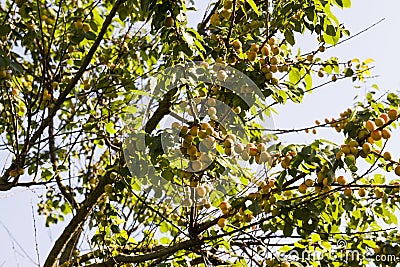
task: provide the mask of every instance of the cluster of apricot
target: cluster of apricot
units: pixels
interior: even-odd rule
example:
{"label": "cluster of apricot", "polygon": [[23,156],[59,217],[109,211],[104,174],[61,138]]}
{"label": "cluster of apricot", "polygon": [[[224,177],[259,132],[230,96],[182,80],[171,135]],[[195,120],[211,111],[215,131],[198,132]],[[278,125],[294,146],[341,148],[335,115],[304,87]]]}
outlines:
{"label": "cluster of apricot", "polygon": [[[231,17],[233,9],[233,1],[231,0],[225,0],[223,4],[223,8],[218,12],[211,15],[210,20],[210,24],[213,26],[218,26],[220,25],[222,20],[229,20]],[[240,1],[236,1],[235,5],[236,5],[235,9],[239,8],[240,3],[238,2]]]}
{"label": "cluster of apricot", "polygon": [[87,32],[91,30],[89,29],[91,29],[89,24],[85,23],[83,23],[83,18],[81,18],[77,19],[74,23],[74,27],[78,30],[81,30],[86,33]]}
{"label": "cluster of apricot", "polygon": [[[264,74],[267,81],[276,86],[279,82],[278,78],[274,77],[274,73],[281,72],[288,72],[288,66],[285,62],[282,56],[282,52],[280,48],[276,43],[275,38],[271,37],[266,44],[264,44],[261,48],[258,44],[254,43],[251,45],[248,51],[246,51],[246,58],[251,62],[259,61],[260,65],[261,72]],[[239,39],[232,42],[232,46],[236,51],[237,53],[241,53],[242,48],[242,44]]]}

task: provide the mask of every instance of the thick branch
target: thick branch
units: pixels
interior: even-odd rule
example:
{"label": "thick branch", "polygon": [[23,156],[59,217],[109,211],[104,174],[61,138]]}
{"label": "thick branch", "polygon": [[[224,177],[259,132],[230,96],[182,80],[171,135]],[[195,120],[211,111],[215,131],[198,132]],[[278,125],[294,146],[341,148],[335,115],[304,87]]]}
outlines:
{"label": "thick branch", "polygon": [[159,104],[158,108],[156,110],[153,115],[146,124],[145,129],[145,133],[149,134],[155,129],[164,116],[170,113],[170,109],[172,105],[173,100],[176,94],[178,89],[174,88],[167,93],[163,99]]}
{"label": "thick branch", "polygon": [[114,257],[113,257],[102,263],[96,263],[86,266],[91,267],[111,267],[115,266],[119,263],[140,263],[156,259],[163,257],[172,255],[180,250],[187,249],[192,249],[201,246],[204,242],[200,240],[188,240],[158,251],[153,252],[143,255],[139,255],[135,256],[120,254]]}
{"label": "thick branch", "polygon": [[104,192],[104,186],[112,181],[107,173],[106,176],[102,177],[94,191],[91,193],[81,205],[80,209],[78,209],[76,214],[64,230],[60,237],[56,241],[45,262],[44,267],[52,267],[56,265],[58,258],[60,254],[64,249],[67,244],[75,235],[83,225],[90,213],[92,209],[96,204],[98,200]]}

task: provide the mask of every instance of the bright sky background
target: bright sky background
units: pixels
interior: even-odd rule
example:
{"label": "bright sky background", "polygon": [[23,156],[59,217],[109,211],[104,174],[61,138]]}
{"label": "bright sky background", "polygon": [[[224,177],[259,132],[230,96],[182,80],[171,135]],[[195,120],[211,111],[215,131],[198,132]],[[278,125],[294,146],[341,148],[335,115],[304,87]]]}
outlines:
{"label": "bright sky background", "polygon": [[[397,50],[400,43],[398,31],[400,27],[400,17],[398,13],[400,9],[400,1],[394,0],[353,0],[353,8],[337,13],[340,21],[354,34],[373,24],[381,19],[386,18],[384,22],[350,41],[330,50],[329,54],[337,56],[345,61],[355,58],[365,59],[370,58],[375,59],[373,75],[381,75],[371,82],[378,84],[382,93],[388,90],[398,90],[400,83],[399,67],[400,55]],[[36,233],[38,240],[38,248],[40,252],[40,261],[42,265],[54,240],[58,237],[62,225],[49,229],[44,227],[44,220],[36,214],[39,190],[31,189],[16,188],[8,192],[0,192],[0,267],[31,266],[37,266],[37,258],[35,244],[35,233],[33,223],[33,209],[36,220]],[[351,82],[340,81],[330,86],[321,88],[311,94],[307,94],[302,105],[289,104],[276,109],[281,113],[275,120],[276,128],[287,128],[312,126],[316,118],[322,121],[326,117],[337,117],[340,112],[352,106],[354,97],[358,94],[364,95],[368,85],[361,89],[355,89]],[[316,48],[314,39],[306,38],[297,38],[297,45],[305,52]],[[302,134],[293,134],[284,138],[289,142],[302,142],[310,140],[310,136]],[[192,24],[202,18],[203,12],[191,13],[189,17]],[[341,141],[337,136],[329,136],[333,131],[321,131],[320,137]],[[206,0],[196,0],[203,11]],[[400,157],[400,151],[393,151],[395,158]],[[399,144],[391,144],[392,147]]]}

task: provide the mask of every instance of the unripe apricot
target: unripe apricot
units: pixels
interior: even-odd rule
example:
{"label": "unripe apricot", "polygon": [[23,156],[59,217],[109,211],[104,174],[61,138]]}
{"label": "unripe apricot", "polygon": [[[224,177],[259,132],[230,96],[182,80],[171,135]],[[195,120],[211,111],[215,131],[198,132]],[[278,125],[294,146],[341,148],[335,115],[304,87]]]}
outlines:
{"label": "unripe apricot", "polygon": [[375,194],[377,198],[382,198],[384,194],[384,193],[380,188],[376,188],[375,190]]}
{"label": "unripe apricot", "polygon": [[13,177],[17,177],[19,175],[18,170],[11,170],[9,173],[10,176]]}
{"label": "unripe apricot", "polygon": [[306,58],[308,60],[306,61],[312,62],[314,58],[314,55],[312,54],[308,54]]}
{"label": "unripe apricot", "polygon": [[258,152],[256,147],[250,147],[249,151],[249,155],[251,156],[255,156],[259,153]]}
{"label": "unripe apricot", "polygon": [[83,24],[81,20],[77,20],[79,21],[74,22],[74,27],[78,29],[81,29],[83,26]]}
{"label": "unripe apricot", "polygon": [[385,153],[384,151],[383,158],[387,161],[388,161],[392,159],[392,156],[390,152],[386,151]]}
{"label": "unripe apricot", "polygon": [[232,45],[236,50],[240,50],[242,48],[242,44],[239,40],[235,40],[232,44]]}
{"label": "unripe apricot", "polygon": [[198,195],[201,197],[205,196],[207,192],[206,188],[203,186],[199,186],[196,190]]}
{"label": "unripe apricot", "polygon": [[318,72],[318,77],[322,78],[323,76],[324,78],[324,72],[320,70]]}
{"label": "unripe apricot", "polygon": [[343,194],[347,197],[353,196],[352,195],[353,193],[351,188],[347,187],[344,189],[344,190]]}
{"label": "unripe apricot", "polygon": [[225,0],[224,4],[223,5],[224,9],[232,9],[233,7],[233,2],[230,0]]}
{"label": "unripe apricot", "polygon": [[274,260],[271,258],[267,258],[266,261],[267,266],[272,267],[275,265]]}
{"label": "unripe apricot", "polygon": [[382,132],[382,138],[385,139],[389,139],[391,137],[391,133],[390,130],[386,129],[383,129]]}
{"label": "unripe apricot", "polygon": [[266,80],[269,81],[273,78],[273,74],[270,72],[268,73],[266,73],[265,76]]}
{"label": "unripe apricot", "polygon": [[384,125],[385,124],[385,120],[382,118],[376,118],[375,121],[375,125],[378,127],[380,127]]}
{"label": "unripe apricot", "polygon": [[[274,179],[270,179],[268,183],[268,186],[271,188],[275,186],[275,184],[276,180]],[[270,199],[270,202],[273,203],[272,201],[273,197],[273,195]]]}
{"label": "unripe apricot", "polygon": [[244,161],[248,161],[250,158],[250,156],[248,152],[244,150],[243,152],[242,150],[241,156]]}
{"label": "unripe apricot", "polygon": [[370,153],[372,150],[372,145],[369,143],[364,143],[362,147],[363,152],[366,154]]}
{"label": "unripe apricot", "polygon": [[221,11],[220,14],[224,19],[229,20],[230,16],[231,18],[232,12],[233,11],[225,9]]}
{"label": "unripe apricot", "polygon": [[226,225],[227,223],[225,218],[220,218],[217,223],[220,228],[222,228],[226,227]]}
{"label": "unripe apricot", "polygon": [[197,172],[201,170],[202,168],[202,162],[198,160],[195,160],[191,162],[191,166],[194,172]]}
{"label": "unripe apricot", "polygon": [[326,49],[322,44],[318,49],[319,52],[325,52]]}
{"label": "unripe apricot", "polygon": [[89,24],[85,23],[84,23],[82,27],[82,28],[85,33],[89,31],[90,31],[90,28]]}
{"label": "unripe apricot", "polygon": [[280,266],[283,267],[290,267],[290,263],[285,261],[283,262],[281,262]]}
{"label": "unripe apricot", "polygon": [[249,61],[255,61],[257,57],[257,53],[252,51],[248,51],[250,52],[247,52],[247,57]]}
{"label": "unripe apricot", "polygon": [[193,125],[189,132],[192,136],[197,136],[199,132],[199,128],[196,124],[194,127]]}
{"label": "unripe apricot", "polygon": [[400,176],[400,165],[398,165],[395,169],[395,174],[398,176]]}
{"label": "unripe apricot", "polygon": [[305,185],[308,187],[310,187],[314,185],[314,180],[310,179],[308,179],[305,181]]}
{"label": "unripe apricot", "polygon": [[364,188],[360,188],[358,191],[358,195],[361,197],[365,197],[366,195],[366,190]]}
{"label": "unripe apricot", "polygon": [[391,110],[389,110],[388,115],[389,119],[392,120],[396,120],[398,117],[398,111],[393,109]]}
{"label": "unripe apricot", "polygon": [[277,65],[279,62],[278,58],[275,56],[270,59],[270,63],[273,65]]}
{"label": "unripe apricot", "polygon": [[271,84],[274,85],[278,85],[279,84],[279,80],[275,77],[274,76],[271,80]]}
{"label": "unripe apricot", "polygon": [[218,14],[214,13],[210,18],[210,24],[213,26],[219,26],[221,22]]}
{"label": "unripe apricot", "polygon": [[262,163],[266,163],[271,157],[269,153],[265,151],[264,151],[260,153],[260,160]]}
{"label": "unripe apricot", "polygon": [[338,184],[342,185],[346,185],[347,183],[346,178],[343,176],[339,176],[337,179]]}
{"label": "unripe apricot", "polygon": [[274,37],[272,37],[268,40],[268,44],[270,45],[274,45],[276,41]]}
{"label": "unripe apricot", "polygon": [[269,47],[265,45],[265,47],[264,45],[261,49],[261,52],[263,56],[268,56],[270,52],[269,48],[267,48]]}
{"label": "unripe apricot", "polygon": [[269,67],[271,72],[274,73],[276,73],[278,71],[278,67],[275,65],[270,65],[270,67]]}
{"label": "unripe apricot", "polygon": [[298,188],[298,189],[301,194],[305,194],[307,192],[307,188],[308,188],[306,184],[304,183],[302,183]]}
{"label": "unripe apricot", "polygon": [[373,140],[377,141],[381,140],[382,136],[382,132],[379,130],[374,130],[371,134],[371,136]]}
{"label": "unripe apricot", "polygon": [[369,120],[367,121],[365,126],[367,130],[372,131],[374,131],[376,129],[376,125],[375,124],[372,120]]}
{"label": "unripe apricot", "polygon": [[222,201],[219,206],[219,208],[222,210],[220,211],[228,210],[232,207],[231,206],[227,201]]}
{"label": "unripe apricot", "polygon": [[380,118],[384,119],[385,123],[389,122],[389,118],[387,113],[382,113],[380,116]]}
{"label": "unripe apricot", "polygon": [[256,54],[259,50],[259,45],[254,43],[253,43],[250,48],[251,53],[252,52],[256,52]]}
{"label": "unripe apricot", "polygon": [[274,55],[279,55],[280,53],[280,48],[277,46],[273,46],[271,50],[271,51],[273,54]]}
{"label": "unripe apricot", "polygon": [[188,147],[187,150],[187,154],[190,156],[196,156],[198,151],[196,146],[192,145]]}

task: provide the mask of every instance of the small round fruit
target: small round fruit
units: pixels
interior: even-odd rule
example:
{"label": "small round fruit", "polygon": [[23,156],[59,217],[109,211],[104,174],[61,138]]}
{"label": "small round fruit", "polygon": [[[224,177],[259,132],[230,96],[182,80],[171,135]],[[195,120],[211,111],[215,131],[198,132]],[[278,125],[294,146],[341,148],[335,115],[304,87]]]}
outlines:
{"label": "small round fruit", "polygon": [[282,262],[281,262],[280,266],[283,267],[290,267],[290,263],[286,261]]}
{"label": "small round fruit", "polygon": [[388,115],[388,116],[390,119],[391,120],[396,120],[398,117],[398,111],[393,109],[391,110],[389,110]]}
{"label": "small round fruit", "polygon": [[375,194],[377,198],[382,198],[384,194],[383,190],[379,188],[376,188],[375,190]]}
{"label": "small round fruit", "polygon": [[270,52],[269,48],[265,45],[266,46],[264,46],[261,48],[261,52],[263,56],[268,56]]}
{"label": "small round fruit", "polygon": [[307,192],[307,188],[308,188],[306,184],[304,183],[302,183],[298,188],[298,189],[301,194],[305,194]]}
{"label": "small round fruit", "polygon": [[274,55],[279,55],[281,51],[279,47],[277,46],[273,46],[271,50],[271,51],[273,54]]}
{"label": "small round fruit", "polygon": [[323,76],[324,78],[324,72],[320,70],[319,72],[318,70],[318,77],[322,78]]}
{"label": "small round fruit", "polygon": [[199,186],[196,191],[197,191],[198,196],[203,197],[206,195],[207,191],[205,187],[203,186]]}
{"label": "small round fruit", "polygon": [[220,218],[217,223],[220,228],[222,228],[226,227],[227,223],[225,218]]}
{"label": "small round fruit", "polygon": [[308,187],[310,187],[314,185],[314,180],[310,179],[308,179],[305,181],[305,185]]}
{"label": "small round fruit", "polygon": [[218,14],[214,13],[210,18],[210,24],[213,26],[219,26],[221,23],[221,21]]}
{"label": "small round fruit", "polygon": [[395,169],[395,174],[398,176],[400,176],[400,165],[398,165]]}
{"label": "small round fruit", "polygon": [[319,52],[325,52],[326,49],[322,44],[318,49]]}
{"label": "small round fruit", "polygon": [[382,132],[379,130],[374,130],[371,134],[372,139],[376,141],[378,141],[382,139]]}
{"label": "small round fruit", "polygon": [[270,45],[274,45],[276,41],[274,37],[272,37],[268,40],[268,44]]}
{"label": "small round fruit", "polygon": [[386,161],[388,161],[392,159],[392,156],[390,152],[389,151],[385,151],[387,152],[384,152],[383,157]]}
{"label": "small round fruit", "polygon": [[251,53],[252,52],[256,52],[256,54],[259,50],[259,45],[255,43],[253,43],[250,48]]}
{"label": "small round fruit", "polygon": [[83,24],[82,28],[84,32],[86,32],[90,31],[90,27],[89,24],[85,23],[86,24]]}
{"label": "small round fruit", "polygon": [[384,119],[385,123],[388,123],[389,122],[389,118],[387,113],[382,113],[380,116],[380,118]]}
{"label": "small round fruit", "polygon": [[174,19],[171,17],[167,17],[164,22],[164,26],[167,28],[171,28],[174,24]]}
{"label": "small round fruit", "polygon": [[384,125],[385,124],[385,120],[382,118],[376,118],[375,121],[375,125],[378,127],[380,127]]}
{"label": "small round fruit", "polygon": [[11,170],[9,173],[10,176],[13,177],[17,177],[19,175],[18,170]]}
{"label": "small round fruit", "polygon": [[366,190],[364,188],[360,188],[358,191],[358,195],[361,197],[365,197],[366,195]]}
{"label": "small round fruit", "polygon": [[232,45],[236,50],[240,50],[242,48],[242,44],[239,40],[235,40],[232,44]]}
{"label": "small round fruit", "polygon": [[226,201],[222,201],[219,206],[219,207],[221,210],[222,211],[229,211],[231,207],[231,205]]}
{"label": "small round fruit", "polygon": [[365,126],[367,130],[372,131],[376,130],[376,126],[374,122],[371,120],[369,120],[367,121]]}
{"label": "small round fruit", "polygon": [[353,193],[351,188],[347,187],[344,189],[344,190],[343,194],[347,197],[353,196],[352,195]]}
{"label": "small round fruit", "polygon": [[191,166],[194,172],[197,172],[201,170],[202,168],[202,162],[198,160],[195,160],[191,162]]}
{"label": "small round fruit", "polygon": [[347,183],[347,181],[345,177],[343,176],[339,176],[337,179],[338,184],[342,185],[346,185]]}
{"label": "small round fruit", "polygon": [[390,130],[386,129],[383,129],[382,132],[382,137],[383,139],[387,139],[391,138],[391,134]]}
{"label": "small round fruit", "polygon": [[250,52],[247,52],[247,57],[249,61],[255,61],[257,57],[257,53],[252,51],[248,51]]}
{"label": "small round fruit", "polygon": [[199,128],[196,124],[194,127],[193,125],[189,132],[192,136],[197,136],[199,132]]}
{"label": "small round fruit", "polygon": [[83,26],[83,24],[81,20],[77,20],[79,21],[74,22],[74,27],[78,29],[81,29]]}

